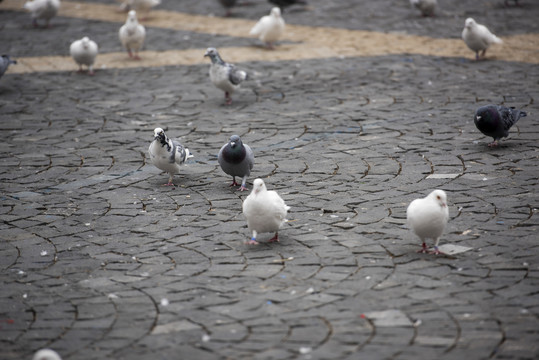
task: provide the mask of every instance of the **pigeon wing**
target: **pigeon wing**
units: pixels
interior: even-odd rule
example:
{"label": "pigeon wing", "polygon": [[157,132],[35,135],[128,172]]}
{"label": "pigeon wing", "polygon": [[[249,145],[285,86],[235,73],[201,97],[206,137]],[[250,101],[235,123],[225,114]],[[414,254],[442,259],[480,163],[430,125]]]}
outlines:
{"label": "pigeon wing", "polygon": [[232,64],[228,64],[229,68],[229,80],[232,84],[237,85],[247,78],[247,74],[243,71],[238,69],[233,65]]}

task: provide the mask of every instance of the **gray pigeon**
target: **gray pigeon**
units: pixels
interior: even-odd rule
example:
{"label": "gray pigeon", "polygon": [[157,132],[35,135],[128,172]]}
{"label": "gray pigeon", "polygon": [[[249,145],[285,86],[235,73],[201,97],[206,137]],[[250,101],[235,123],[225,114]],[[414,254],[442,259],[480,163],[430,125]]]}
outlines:
{"label": "gray pigeon", "polygon": [[233,183],[229,186],[237,186],[238,184],[235,179],[236,176],[242,177],[242,182],[239,191],[249,190],[245,186],[248,177],[254,165],[254,155],[252,150],[247,144],[243,144],[241,138],[237,135],[232,135],[228,143],[223,145],[218,154],[218,161],[223,171],[227,174],[233,176]]}
{"label": "gray pigeon", "polygon": [[231,8],[235,6],[237,1],[238,0],[218,0],[221,5],[226,9],[226,15],[224,16],[228,17],[232,15],[231,10]]}
{"label": "gray pigeon", "polygon": [[513,107],[509,108],[501,105],[488,105],[478,108],[474,117],[474,122],[477,128],[485,135],[493,137],[494,141],[488,144],[489,147],[497,146],[500,139],[509,135],[509,130],[521,117],[525,117],[527,113],[523,111],[517,110]]}
{"label": "gray pigeon", "polygon": [[169,173],[169,178],[168,183],[163,185],[174,186],[173,182],[173,175],[180,172],[180,166],[184,163],[186,159],[193,157],[190,153],[189,150],[177,141],[169,139],[166,135],[163,129],[157,127],[154,131],[154,138],[149,147],[149,153],[152,163],[158,168]]}
{"label": "gray pigeon", "polygon": [[284,12],[284,8],[289,6],[296,5],[307,5],[307,1],[305,0],[267,0],[271,3],[279,7],[282,12]]}
{"label": "gray pigeon", "polygon": [[17,63],[16,60],[11,60],[9,55],[2,55],[0,58],[0,79],[7,70],[10,64],[15,64]]}
{"label": "gray pigeon", "polygon": [[243,82],[247,77],[247,72],[237,69],[233,64],[227,63],[221,58],[218,52],[215,48],[209,47],[204,56],[210,57],[211,63],[209,73],[212,83],[218,88],[225,92],[225,104],[229,106],[232,102],[231,95],[235,90],[239,88],[241,82]]}

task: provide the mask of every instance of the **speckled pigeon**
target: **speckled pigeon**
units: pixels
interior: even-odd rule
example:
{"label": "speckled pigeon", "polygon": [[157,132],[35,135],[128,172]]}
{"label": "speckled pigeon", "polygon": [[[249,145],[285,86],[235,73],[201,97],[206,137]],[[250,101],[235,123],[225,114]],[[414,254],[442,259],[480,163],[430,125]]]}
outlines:
{"label": "speckled pigeon", "polygon": [[246,244],[254,245],[258,244],[256,238],[258,233],[275,232],[275,235],[268,242],[279,242],[278,231],[282,225],[287,221],[286,218],[287,212],[290,208],[278,194],[276,191],[268,191],[263,180],[258,178],[253,181],[253,189],[247,198],[243,201],[243,213],[247,220],[249,230],[252,232],[252,237]]}
{"label": "speckled pigeon", "polygon": [[218,52],[215,48],[209,47],[204,56],[210,57],[211,61],[209,75],[212,82],[215,86],[225,92],[225,104],[229,106],[232,102],[231,96],[234,91],[238,89],[240,85],[247,77],[247,73],[236,68],[235,65],[225,62],[220,56]]}
{"label": "speckled pigeon", "polygon": [[[433,190],[427,197],[413,200],[409,205],[406,212],[407,216],[407,224],[411,227],[414,232],[422,241],[422,249],[417,252],[426,253],[442,254],[438,249],[439,241],[447,223],[449,218],[446,193],[442,190]],[[435,241],[434,247],[434,251],[429,251],[426,245],[425,239],[431,239]]]}
{"label": "speckled pigeon", "polygon": [[501,105],[488,105],[478,108],[474,117],[474,122],[477,128],[485,135],[493,137],[494,141],[488,144],[489,147],[497,146],[500,139],[509,135],[509,130],[521,117],[525,117],[527,113],[523,111],[515,109],[513,106],[509,108]]}
{"label": "speckled pigeon", "polygon": [[184,164],[186,159],[193,157],[190,153],[189,150],[176,140],[172,140],[167,137],[163,129],[157,127],[154,131],[154,138],[149,147],[149,153],[152,163],[159,169],[165,171],[169,174],[169,178],[168,183],[163,185],[174,186],[173,181],[173,175],[180,173],[180,165]]}
{"label": "speckled pigeon", "polygon": [[230,141],[222,146],[218,154],[218,161],[223,171],[227,174],[233,176],[233,183],[229,186],[237,186],[235,176],[242,177],[242,182],[239,191],[249,190],[245,187],[246,181],[254,165],[254,154],[250,147],[242,142],[241,138],[237,134],[230,137]]}

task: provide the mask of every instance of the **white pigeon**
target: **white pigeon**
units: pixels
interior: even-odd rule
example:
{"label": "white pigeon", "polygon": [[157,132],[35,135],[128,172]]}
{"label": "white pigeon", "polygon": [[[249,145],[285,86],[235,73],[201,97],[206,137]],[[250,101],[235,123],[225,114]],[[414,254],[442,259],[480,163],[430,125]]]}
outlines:
{"label": "white pigeon", "polygon": [[268,191],[262,179],[258,178],[253,181],[253,189],[247,198],[243,201],[243,213],[247,220],[248,228],[252,233],[252,239],[246,243],[252,245],[258,244],[256,238],[258,233],[275,232],[275,235],[268,242],[279,242],[278,231],[282,225],[287,221],[286,216],[290,207],[286,205],[283,199],[274,191]]}
{"label": "white pigeon", "polygon": [[120,9],[124,11],[127,10],[136,10],[139,14],[143,14],[143,20],[145,15],[147,17],[151,9],[156,6],[161,4],[161,0],[126,0],[121,3]]}
{"label": "white pigeon", "polygon": [[442,190],[433,190],[427,197],[413,200],[409,205],[406,212],[407,216],[407,224],[411,227],[414,232],[422,241],[422,248],[419,252],[425,253],[429,252],[426,245],[426,239],[431,239],[435,241],[434,249],[431,253],[438,254],[442,253],[438,249],[438,243],[448,221],[449,216],[446,193]]}
{"label": "white pigeon", "polygon": [[36,27],[38,26],[37,19],[44,19],[46,23],[46,27],[48,27],[50,21],[57,13],[61,5],[60,0],[31,0],[33,1],[28,1],[24,4],[24,8],[30,11],[32,18],[32,24]]}
{"label": "white pigeon", "polygon": [[96,57],[98,53],[98,45],[87,37],[83,37],[82,39],[74,41],[70,46],[70,54],[79,66],[79,72],[82,72],[82,66],[84,65],[88,67],[88,71],[89,75],[94,75],[93,67]]}
{"label": "white pigeon", "polygon": [[58,353],[53,350],[49,349],[41,349],[35,353],[32,359],[33,360],[62,360]]}
{"label": "white pigeon", "polygon": [[410,3],[418,9],[420,10],[423,16],[433,16],[437,5],[437,0],[410,0]]}
{"label": "white pigeon", "polygon": [[[144,26],[138,23],[136,11],[131,9],[128,14],[126,22],[119,30],[119,37],[122,44],[124,48],[128,51],[129,57],[133,57],[140,60],[138,53],[144,43],[146,30]],[[133,56],[133,51],[135,54]]]}
{"label": "white pigeon", "polygon": [[476,23],[473,18],[467,18],[465,21],[465,26],[462,32],[462,38],[468,47],[476,53],[476,60],[480,60],[479,51],[482,51],[481,57],[484,57],[487,50],[491,44],[500,44],[504,42],[499,38],[490,32],[486,26]]}
{"label": "white pigeon", "polygon": [[190,153],[189,150],[176,140],[172,140],[167,137],[163,129],[159,128],[154,128],[154,139],[151,143],[148,150],[151,161],[157,168],[166,172],[169,174],[169,178],[168,183],[163,185],[174,186],[173,181],[173,175],[180,173],[180,165],[184,164],[186,159],[193,157]]}
{"label": "white pigeon", "polygon": [[225,104],[229,106],[232,102],[231,94],[237,90],[242,82],[247,78],[247,72],[237,69],[234,64],[227,63],[221,58],[218,52],[215,48],[208,48],[204,56],[210,57],[211,63],[209,73],[212,83],[218,88],[225,92]]}
{"label": "white pigeon", "polygon": [[257,36],[260,40],[266,44],[268,48],[273,49],[276,41],[280,39],[284,32],[285,26],[285,22],[281,15],[281,11],[279,7],[273,7],[269,15],[262,17],[252,28],[249,33],[250,35]]}

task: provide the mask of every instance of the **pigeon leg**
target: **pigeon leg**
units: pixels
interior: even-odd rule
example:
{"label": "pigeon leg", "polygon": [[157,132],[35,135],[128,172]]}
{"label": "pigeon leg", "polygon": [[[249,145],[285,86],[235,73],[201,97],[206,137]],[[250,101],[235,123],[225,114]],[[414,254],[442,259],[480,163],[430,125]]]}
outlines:
{"label": "pigeon leg", "polygon": [[428,249],[425,242],[423,242],[422,245],[422,249],[417,251],[419,253],[428,253]]}
{"label": "pigeon leg", "polygon": [[269,242],[279,242],[278,233],[277,231],[274,236],[273,238],[272,236],[272,238],[267,241]]}
{"label": "pigeon leg", "polygon": [[486,49],[485,49],[481,52],[481,56],[479,57],[484,58],[486,53]]}
{"label": "pigeon leg", "polygon": [[162,185],[165,186],[175,186],[173,182],[173,176],[171,173],[169,177],[168,183]]}
{"label": "pigeon leg", "polygon": [[477,50],[476,55],[476,61],[480,60],[479,59],[479,53]]}
{"label": "pigeon leg", "polygon": [[439,252],[438,246],[435,245],[434,248],[434,250],[430,251],[428,251],[429,254],[440,255],[445,255],[445,253],[444,253],[440,251]]}
{"label": "pigeon leg", "polygon": [[138,49],[135,53],[134,59],[137,60],[141,60],[141,59],[138,53]]}
{"label": "pigeon leg", "polygon": [[493,142],[488,144],[488,147],[496,147],[498,146],[498,142],[499,141],[495,140]]}
{"label": "pigeon leg", "polygon": [[245,242],[245,244],[252,245],[258,245],[258,241],[257,243],[256,238],[257,233],[254,229],[252,232],[252,237],[249,241]]}
{"label": "pigeon leg", "polygon": [[34,28],[37,28],[38,26],[37,19],[35,18],[32,19],[32,24]]}
{"label": "pigeon leg", "polygon": [[88,74],[91,76],[95,75],[95,73],[93,69],[93,67],[91,64],[88,68]]}
{"label": "pigeon leg", "polygon": [[236,182],[235,177],[234,175],[233,177],[233,181],[231,185],[230,186],[230,187],[234,186],[238,186],[239,184]]}
{"label": "pigeon leg", "polygon": [[83,64],[79,64],[79,70],[76,72],[81,73],[83,72],[82,65]]}
{"label": "pigeon leg", "polygon": [[242,191],[247,190],[249,189],[245,186],[246,184],[247,176],[244,176],[242,180],[242,184],[241,184],[240,188],[237,189],[240,191]]}
{"label": "pigeon leg", "polygon": [[131,53],[131,49],[127,49],[129,57],[132,58],[133,56],[132,51]]}
{"label": "pigeon leg", "polygon": [[225,92],[225,105],[230,105],[232,104],[232,100],[230,95],[229,92]]}

